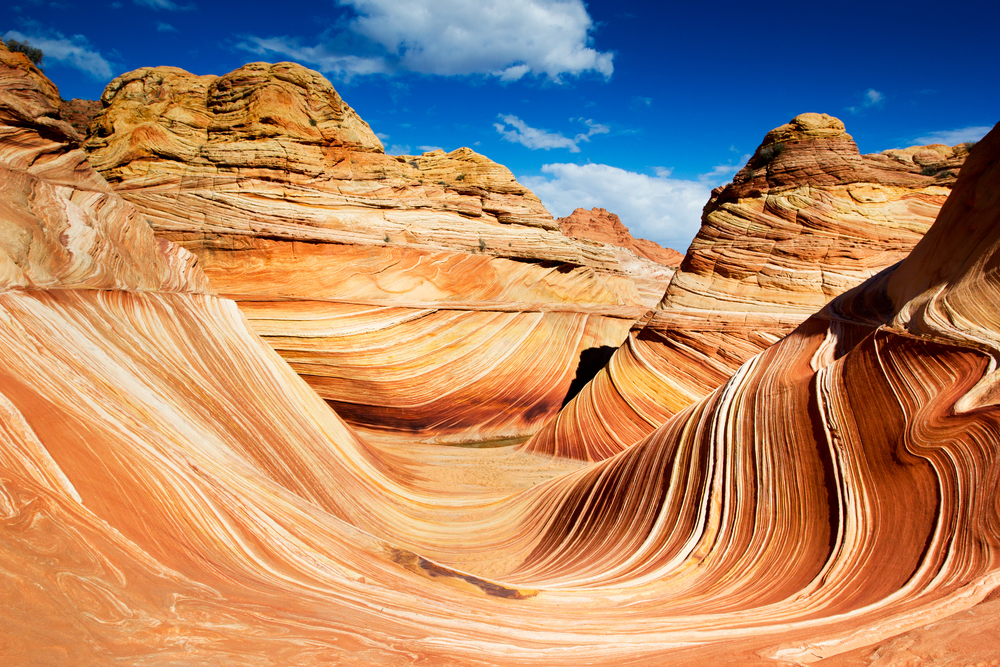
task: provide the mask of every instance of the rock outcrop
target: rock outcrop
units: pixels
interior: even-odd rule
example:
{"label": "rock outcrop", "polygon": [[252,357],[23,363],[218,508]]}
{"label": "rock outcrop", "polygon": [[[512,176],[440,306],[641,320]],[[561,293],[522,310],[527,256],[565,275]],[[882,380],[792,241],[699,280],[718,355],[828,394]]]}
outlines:
{"label": "rock outcrop", "polygon": [[685,255],[670,248],[665,248],[650,240],[634,238],[617,215],[602,208],[594,208],[589,211],[578,207],[568,216],[556,220],[564,234],[572,238],[592,240],[629,249],[639,256],[675,269],[679,267]]}
{"label": "rock outcrop", "polygon": [[74,146],[73,130],[58,117],[57,92],[25,58],[0,48],[0,161],[5,185],[0,203],[0,544],[3,657],[13,664],[142,665],[217,664],[722,665],[989,664],[998,660],[996,607],[1000,586],[1000,408],[996,362],[999,357],[1000,125],[972,150],[937,221],[906,259],[838,297],[733,374],[728,381],[616,456],[588,465],[499,448],[379,445],[356,434],[248,325],[235,303],[212,295],[189,253],[153,235],[128,203],[105,187]]}
{"label": "rock outcrop", "polygon": [[158,236],[193,251],[218,293],[236,300],[252,325],[339,413],[356,425],[417,433],[422,437],[467,441],[527,436],[563,405],[585,350],[618,346],[633,322],[660,299],[671,271],[620,248],[566,237],[536,197],[516,181],[509,170],[468,149],[398,157],[386,156],[377,136],[321,75],[298,65],[254,63],[221,77],[195,75],[170,67],[135,70],[114,80],[103,93],[104,112],[93,121],[85,148],[94,167],[149,220]]}
{"label": "rock outcrop", "polygon": [[95,117],[101,113],[103,106],[99,100],[72,99],[60,101],[60,117],[74,128],[78,134],[85,138],[88,134],[89,126]]}
{"label": "rock outcrop", "polygon": [[828,115],[808,113],[769,132],[751,159],[728,186],[716,189],[703,214],[703,224],[659,305],[646,321],[633,328],[628,340],[580,395],[525,446],[534,451],[595,460],[615,454],[652,431],[690,403],[722,384],[737,368],[787,334],[811,314],[838,295],[905,257],[929,227],[950,191],[968,150],[964,144],[953,148],[935,145],[862,156],[841,121]]}

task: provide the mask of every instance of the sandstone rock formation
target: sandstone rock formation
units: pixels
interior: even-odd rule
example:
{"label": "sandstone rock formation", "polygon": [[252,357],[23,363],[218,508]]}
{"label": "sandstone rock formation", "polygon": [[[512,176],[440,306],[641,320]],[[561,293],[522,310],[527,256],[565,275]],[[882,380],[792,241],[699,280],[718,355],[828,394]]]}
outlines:
{"label": "sandstone rock formation", "polygon": [[660,299],[671,272],[622,248],[566,238],[538,199],[505,168],[468,149],[398,157],[386,156],[377,137],[322,76],[298,65],[255,63],[222,77],[198,76],[170,67],[137,70],[113,80],[103,95],[104,111],[93,123],[85,147],[95,168],[150,221],[157,235],[193,251],[218,293],[236,300],[251,323],[339,413],[356,425],[418,433],[423,437],[468,441],[526,436],[538,429],[563,404],[585,351],[620,345],[632,323]]}
{"label": "sandstone rock formation", "polygon": [[526,446],[532,451],[596,460],[617,453],[726,380],[740,365],[774,343],[834,297],[903,258],[927,230],[951,189],[968,147],[925,146],[862,156],[841,121],[824,114],[806,113],[768,133],[750,161],[725,188],[717,188],[703,215],[703,224],[659,306],[647,321],[639,324],[608,365],[575,399]]}
{"label": "sandstone rock formation", "polygon": [[564,234],[572,238],[587,239],[630,249],[636,254],[650,260],[675,269],[681,265],[684,255],[670,248],[665,248],[650,240],[634,238],[617,215],[602,208],[594,208],[589,211],[578,207],[569,216],[556,220]]}
{"label": "sandstone rock formation", "polygon": [[0,650],[10,664],[317,664],[619,665],[987,664],[998,659],[996,601],[1000,587],[1000,409],[996,365],[999,356],[1000,126],[972,151],[938,220],[907,259],[839,297],[712,391],[626,451],[597,463],[543,469],[559,459],[514,452],[513,448],[383,447],[361,438],[249,327],[234,303],[207,293],[204,278],[186,251],[152,236],[128,203],[100,183],[57,115],[57,91],[23,58],[0,49],[0,157],[5,185],[0,212],[0,355],[0,600],[6,613],[0,628]]}
{"label": "sandstone rock formation", "polygon": [[100,101],[75,98],[70,100],[60,100],[59,117],[70,124],[82,138],[87,136],[90,122],[102,111],[103,107]]}

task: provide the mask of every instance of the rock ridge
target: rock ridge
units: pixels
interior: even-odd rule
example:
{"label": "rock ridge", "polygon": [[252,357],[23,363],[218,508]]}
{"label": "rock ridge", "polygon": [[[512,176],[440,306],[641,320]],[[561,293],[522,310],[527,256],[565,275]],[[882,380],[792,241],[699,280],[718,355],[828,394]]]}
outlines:
{"label": "rock ridge", "polygon": [[[840,120],[825,114],[806,113],[767,133],[754,155],[727,186],[715,190],[703,212],[702,225],[658,306],[636,327],[608,365],[563,411],[524,446],[529,450],[594,460],[616,454],[724,382],[738,367],[790,333],[808,317],[836,297],[904,258],[929,228],[952,188],[969,148],[963,144],[952,148],[935,145],[862,156]],[[613,420],[595,423],[595,415],[616,414]]]}
{"label": "rock ridge", "polygon": [[556,220],[565,235],[575,238],[588,239],[629,249],[640,256],[668,267],[676,269],[684,258],[682,254],[670,248],[665,248],[650,240],[634,238],[617,215],[597,206],[589,211],[578,207],[569,216]]}
{"label": "rock ridge", "polygon": [[[636,255],[628,249],[568,238],[539,200],[504,167],[467,148],[388,157],[374,132],[319,73],[293,63],[252,63],[223,76],[199,76],[171,67],[145,68],[116,77],[102,94],[103,111],[92,123],[84,147],[92,164],[123,198],[141,211],[158,236],[194,252],[217,292],[237,301],[254,328],[342,415],[357,426],[417,433],[418,437],[473,441],[526,436],[560,407],[574,379],[573,369],[586,349],[620,345],[631,323],[659,301],[673,271]],[[485,346],[510,336],[508,345]]]}

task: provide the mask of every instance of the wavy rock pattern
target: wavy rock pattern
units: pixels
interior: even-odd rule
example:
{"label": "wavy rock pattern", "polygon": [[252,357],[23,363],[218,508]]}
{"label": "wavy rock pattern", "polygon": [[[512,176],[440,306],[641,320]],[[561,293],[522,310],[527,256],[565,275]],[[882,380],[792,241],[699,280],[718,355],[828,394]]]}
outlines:
{"label": "wavy rock pattern", "polygon": [[[0,651],[10,664],[220,664],[717,665],[990,664],[1000,659],[994,638],[1000,573],[1000,422],[996,370],[1000,347],[996,261],[1000,251],[1000,125],[974,149],[936,223],[905,261],[849,291],[735,372],[730,379],[625,451],[597,463],[543,468],[557,459],[513,451],[417,445],[413,452],[361,438],[251,329],[234,302],[197,292],[198,270],[168,259],[184,253],[137,231],[121,242],[122,257],[102,249],[116,237],[95,232],[90,246],[73,245],[77,267],[88,256],[88,271],[24,274],[61,276],[43,287],[10,282],[0,294],[0,593],[6,613],[0,628]],[[25,200],[45,182],[66,195],[94,178],[70,144],[49,139],[52,115],[7,122],[23,132],[2,143],[4,169],[22,176]],[[3,77],[20,69],[22,108],[45,109],[44,92],[25,65],[0,49]],[[2,220],[42,237],[66,207],[4,211]],[[112,226],[130,206],[109,192],[104,205],[79,213],[95,231]],[[144,279],[129,257],[163,258]],[[0,110],[12,109],[8,87],[0,87]],[[97,288],[94,276],[115,276]]]}
{"label": "wavy rock pattern", "polygon": [[[632,323],[661,298],[672,271],[618,246],[566,238],[538,199],[505,168],[468,149],[398,157],[386,156],[377,137],[322,76],[298,65],[255,63],[221,77],[192,75],[175,68],[140,69],[114,80],[104,93],[105,112],[94,120],[85,147],[95,168],[150,221],[157,235],[193,251],[218,293],[238,301],[253,325],[343,415],[357,425],[408,430],[426,438],[478,440],[527,436],[555,414],[568,394],[586,350],[619,346]],[[363,354],[355,354],[363,313],[371,313]]]}
{"label": "wavy rock pattern", "polygon": [[828,301],[903,258],[927,230],[948,195],[968,149],[935,145],[862,156],[839,120],[822,114],[803,114],[770,132],[731,185],[717,189],[706,207],[702,227],[652,317],[634,329],[611,363],[551,422],[525,446],[530,450],[596,461],[619,452],[722,383],[742,364],[780,339]]}

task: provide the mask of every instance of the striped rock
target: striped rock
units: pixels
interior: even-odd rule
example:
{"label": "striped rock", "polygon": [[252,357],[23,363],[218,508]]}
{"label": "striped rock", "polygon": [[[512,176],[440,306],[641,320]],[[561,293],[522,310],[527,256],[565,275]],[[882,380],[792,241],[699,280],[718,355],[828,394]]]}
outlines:
{"label": "striped rock", "polygon": [[219,294],[237,300],[253,327],[332,405],[355,425],[415,433],[427,440],[478,441],[528,436],[553,416],[566,400],[587,351],[619,346],[633,322],[660,299],[673,271],[621,247],[566,237],[538,199],[503,167],[470,150],[434,151],[418,156],[387,156],[377,136],[321,75],[293,63],[253,63],[222,77],[193,75],[175,68],[140,69],[116,78],[103,93],[104,112],[90,124],[91,134],[84,146],[94,167],[150,222],[157,235],[192,251]]}
{"label": "striped rock", "polygon": [[[1000,352],[996,258],[1000,250],[1000,126],[972,151],[938,220],[905,260],[840,296],[631,448],[595,464],[533,455],[510,446],[482,449],[409,444],[358,436],[249,326],[235,303],[204,292],[204,278],[180,250],[139,229],[115,232],[132,210],[115,192],[91,199],[100,182],[62,134],[43,80],[23,59],[0,49],[0,162],[11,178],[0,215],[6,281],[0,294],[0,585],[0,651],[10,664],[143,665],[210,664],[735,665],[991,664],[999,659],[1000,532],[1000,410],[996,362]],[[61,199],[38,199],[50,187]]]}
{"label": "striped rock", "polygon": [[726,187],[717,189],[706,207],[701,228],[656,310],[635,328],[611,361],[578,396],[526,446],[529,450],[595,461],[619,452],[725,381],[739,366],[787,334],[833,298],[902,259],[929,228],[951,189],[968,149],[964,144],[953,148],[936,145],[862,156],[839,120],[822,114],[803,114],[769,133],[748,163]]}

